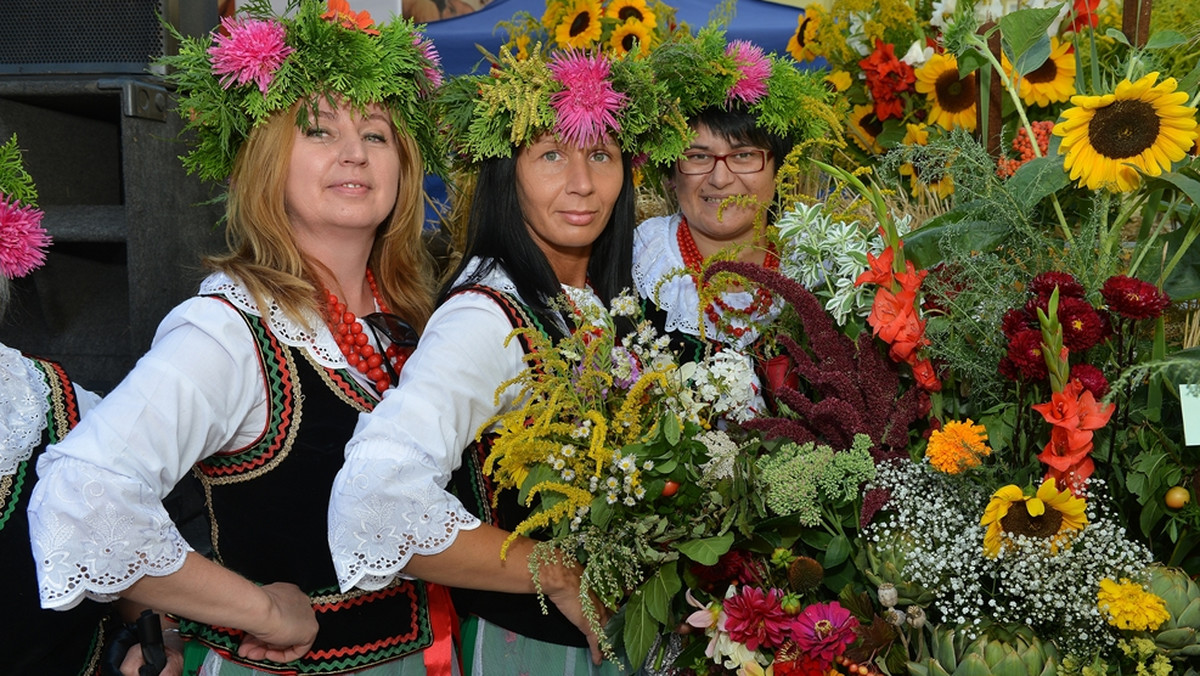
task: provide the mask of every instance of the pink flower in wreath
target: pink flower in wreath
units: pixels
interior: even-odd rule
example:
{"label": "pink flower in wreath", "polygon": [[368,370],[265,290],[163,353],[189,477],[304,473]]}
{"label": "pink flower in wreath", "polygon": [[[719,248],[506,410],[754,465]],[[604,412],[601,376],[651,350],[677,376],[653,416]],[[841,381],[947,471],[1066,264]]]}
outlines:
{"label": "pink flower in wreath", "polygon": [[760,47],[744,40],[736,40],[729,43],[726,48],[726,55],[731,57],[737,65],[739,77],[729,91],[726,99],[730,102],[736,99],[748,104],[753,104],[766,95],[768,90],[767,81],[771,73],[771,65],[764,55]]}
{"label": "pink flower in wreath", "polygon": [[13,279],[24,276],[44,263],[45,259],[45,249],[51,244],[51,239],[42,226],[43,211],[33,207],[21,206],[19,202],[0,194],[0,273],[9,279]]}
{"label": "pink flower in wreath", "polygon": [[855,641],[858,621],[851,613],[837,602],[807,605],[795,619],[792,628],[792,637],[802,652],[810,659],[827,666],[851,644]]}
{"label": "pink flower in wreath", "polygon": [[601,142],[609,131],[620,131],[620,126],[616,116],[627,100],[626,95],[615,90],[608,78],[610,74],[610,64],[604,56],[571,51],[564,54],[555,55],[549,66],[554,78],[564,88],[551,96],[551,102],[557,113],[556,133],[565,142],[580,147],[588,147]]}
{"label": "pink flower in wreath", "polygon": [[424,74],[429,81],[433,89],[439,88],[443,84],[442,65],[440,56],[432,40],[425,37],[421,34],[416,34],[413,39],[415,45],[429,63],[430,64],[423,67]]}
{"label": "pink flower in wreath", "polygon": [[286,44],[285,27],[277,21],[224,17],[222,21],[222,31],[215,36],[214,45],[207,50],[212,60],[214,74],[221,76],[221,85],[227,89],[235,84],[242,85],[254,80],[264,97],[275,74],[294,49]]}
{"label": "pink flower in wreath", "polygon": [[760,647],[773,648],[782,645],[795,618],[787,614],[782,607],[783,592],[778,589],[765,590],[757,587],[742,586],[737,594],[725,600],[724,609],[726,615],[725,628],[731,638],[743,644],[751,651],[757,651]]}

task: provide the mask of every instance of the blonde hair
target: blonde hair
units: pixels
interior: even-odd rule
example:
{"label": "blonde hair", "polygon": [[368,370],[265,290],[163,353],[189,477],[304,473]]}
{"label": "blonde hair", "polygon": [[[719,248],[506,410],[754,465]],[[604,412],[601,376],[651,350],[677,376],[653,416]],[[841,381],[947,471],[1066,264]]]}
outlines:
{"label": "blonde hair", "polygon": [[[302,102],[288,110],[275,112],[267,122],[253,129],[235,159],[227,200],[226,239],[230,252],[205,259],[208,265],[241,281],[266,313],[265,299],[272,299],[290,319],[304,324],[306,313],[326,317],[325,300],[317,272],[322,263],[306,256],[297,248],[285,209],[284,196],[295,133],[297,113]],[[423,176],[420,152],[412,137],[398,128],[394,113],[392,119],[400,162],[397,202],[393,211],[377,231],[368,263],[375,277],[380,296],[390,310],[421,330],[433,309],[433,283],[432,260],[422,241],[423,205]]]}

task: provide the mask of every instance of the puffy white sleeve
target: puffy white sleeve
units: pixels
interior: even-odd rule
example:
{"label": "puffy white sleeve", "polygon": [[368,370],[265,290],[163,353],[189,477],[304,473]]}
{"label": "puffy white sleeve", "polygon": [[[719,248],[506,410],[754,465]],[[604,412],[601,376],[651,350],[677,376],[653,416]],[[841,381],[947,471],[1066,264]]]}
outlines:
{"label": "puffy white sleeve", "polygon": [[523,352],[517,340],[504,344],[513,327],[496,302],[481,294],[465,293],[450,298],[432,316],[416,350],[404,366],[398,386],[385,394],[381,403],[369,414],[362,414],[347,451],[346,461],[333,486],[329,513],[330,547],[341,588],[380,589],[398,576],[413,554],[432,555],[449,548],[460,529],[475,529],[480,523],[445,487],[461,459],[461,454],[487,420],[510,404],[516,393],[507,391],[497,400],[497,387],[523,370]]}
{"label": "puffy white sleeve", "polygon": [[49,447],[37,464],[39,479],[30,497],[29,516],[32,549],[37,568],[41,603],[44,608],[68,609],[86,598],[110,600],[145,575],[162,576],[179,570],[190,547],[170,519],[161,501],[194,463],[217,452],[234,449],[252,441],[266,425],[265,383],[253,341],[244,320],[230,306],[211,298],[192,298],[174,309],[160,325],[152,346],[125,379],[83,416],[78,426],[60,443]]}

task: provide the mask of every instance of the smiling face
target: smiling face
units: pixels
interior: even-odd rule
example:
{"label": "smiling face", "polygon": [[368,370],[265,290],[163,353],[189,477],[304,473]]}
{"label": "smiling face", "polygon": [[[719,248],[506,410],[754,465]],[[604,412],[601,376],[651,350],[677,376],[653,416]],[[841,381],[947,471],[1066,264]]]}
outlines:
{"label": "smiling face", "polygon": [[[726,201],[730,196],[745,195],[750,197],[752,202],[765,209],[773,199],[776,158],[768,151],[762,170],[748,174],[738,174],[731,172],[727,161],[717,161],[710,173],[695,175],[685,175],[676,170],[674,174],[675,189],[682,214],[686,218],[701,254],[707,257],[728,246],[750,242],[754,236],[756,209],[752,206],[740,206]],[[746,142],[728,139],[713,131],[702,122],[695,125],[696,136],[686,152],[722,156],[745,151],[770,150]]]}
{"label": "smiling face", "polygon": [[397,199],[400,164],[395,133],[387,113],[381,106],[369,105],[362,114],[343,104],[333,108],[321,99],[317,117],[306,130],[296,128],[284,193],[286,213],[299,239],[330,235],[346,236],[355,230],[369,237],[392,211]]}
{"label": "smiling face", "polygon": [[533,240],[547,257],[561,282],[581,286],[580,271],[584,274],[592,245],[606,227],[623,184],[624,174],[619,145],[607,140],[584,149],[566,144],[547,134],[519,150],[516,164],[517,197],[528,230]]}

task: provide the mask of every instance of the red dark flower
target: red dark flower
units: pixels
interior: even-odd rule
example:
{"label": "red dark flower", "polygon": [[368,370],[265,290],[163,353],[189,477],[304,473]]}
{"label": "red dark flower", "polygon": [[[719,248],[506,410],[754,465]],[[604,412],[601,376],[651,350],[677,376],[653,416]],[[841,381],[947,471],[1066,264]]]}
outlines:
{"label": "red dark flower", "polygon": [[793,627],[793,639],[806,656],[827,666],[851,644],[856,638],[855,630],[858,626],[858,621],[850,612],[835,601],[834,602],[807,605],[796,618]]}
{"label": "red dark flower", "polygon": [[1083,386],[1087,390],[1097,399],[1102,399],[1109,390],[1109,383],[1103,372],[1098,368],[1090,364],[1079,363],[1072,366],[1070,370],[1070,378],[1073,380],[1078,380]]}
{"label": "red dark flower", "polygon": [[725,628],[732,639],[743,644],[751,651],[757,651],[760,647],[774,648],[783,644],[794,621],[794,617],[789,615],[783,610],[780,602],[783,596],[782,590],[776,589],[764,590],[757,587],[744,586],[734,596],[724,599],[723,608],[726,616]]}
{"label": "red dark flower", "polygon": [[1116,275],[1108,279],[1102,287],[1101,294],[1110,309],[1123,317],[1135,320],[1157,318],[1170,303],[1169,297],[1155,286],[1147,282],[1123,275]]}
{"label": "red dark flower", "polygon": [[759,583],[763,576],[755,559],[748,553],[743,550],[734,549],[721,556],[717,563],[712,566],[692,566],[692,572],[700,581],[702,587],[709,592],[718,587],[726,587],[731,584]]}
{"label": "red dark flower", "polygon": [[862,507],[860,513],[860,527],[864,527],[872,521],[875,514],[883,507],[887,504],[891,497],[890,491],[883,488],[870,488],[864,493]]}
{"label": "red dark flower", "polygon": [[1045,380],[1048,376],[1048,372],[1044,357],[1041,331],[1034,329],[1027,329],[1018,333],[1011,338],[1008,349],[1007,356],[1016,367],[1021,377],[1028,381]]}
{"label": "red dark flower", "polygon": [[1020,375],[1020,371],[1012,360],[1007,356],[1003,356],[998,363],[998,371],[1009,380],[1017,380]]}
{"label": "red dark flower", "polygon": [[1084,289],[1074,276],[1067,272],[1055,271],[1039,273],[1029,284],[1028,290],[1032,295],[1049,297],[1057,286],[1060,298],[1070,297],[1077,298],[1084,298]]}
{"label": "red dark flower", "polygon": [[1026,312],[1022,309],[1013,308],[1007,311],[1002,318],[1001,327],[1002,333],[1011,340],[1014,335],[1020,331],[1032,328],[1036,328],[1036,322],[1032,322]]}
{"label": "red dark flower", "polygon": [[1073,352],[1079,352],[1089,349],[1102,340],[1105,334],[1105,325],[1100,315],[1091,304],[1084,300],[1072,297],[1061,299],[1058,308],[1058,318],[1063,330],[1064,345]]}

